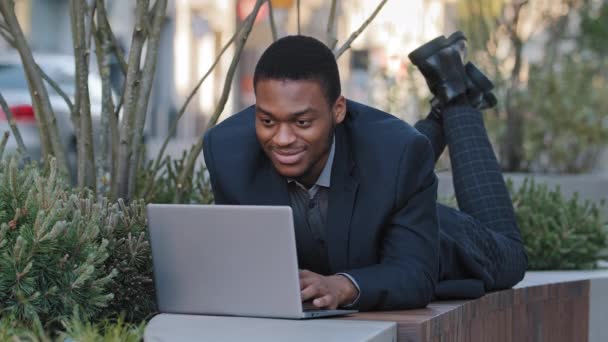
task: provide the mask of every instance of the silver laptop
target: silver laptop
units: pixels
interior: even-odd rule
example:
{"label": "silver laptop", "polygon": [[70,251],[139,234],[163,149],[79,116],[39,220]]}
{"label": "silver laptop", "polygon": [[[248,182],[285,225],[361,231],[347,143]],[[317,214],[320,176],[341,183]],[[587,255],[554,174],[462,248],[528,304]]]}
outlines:
{"label": "silver laptop", "polygon": [[158,310],[165,313],[224,315],[299,319],[349,314],[357,311],[349,310],[304,310],[301,300],[295,237],[291,207],[264,206],[179,205],[148,204],[147,210]]}

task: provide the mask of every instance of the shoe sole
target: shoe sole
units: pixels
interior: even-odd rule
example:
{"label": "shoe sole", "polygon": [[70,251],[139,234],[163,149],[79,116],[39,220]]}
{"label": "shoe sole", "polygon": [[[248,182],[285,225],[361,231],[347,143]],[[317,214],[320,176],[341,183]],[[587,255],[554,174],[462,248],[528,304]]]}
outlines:
{"label": "shoe sole", "polygon": [[415,50],[408,54],[408,58],[412,61],[413,64],[418,65],[430,56],[445,46],[446,38],[443,36],[439,36],[423,45]]}
{"label": "shoe sole", "polygon": [[432,55],[443,48],[450,46],[460,40],[468,40],[462,31],[456,31],[447,38],[443,36],[439,36],[411,52],[408,57],[412,62],[413,64],[418,65]]}

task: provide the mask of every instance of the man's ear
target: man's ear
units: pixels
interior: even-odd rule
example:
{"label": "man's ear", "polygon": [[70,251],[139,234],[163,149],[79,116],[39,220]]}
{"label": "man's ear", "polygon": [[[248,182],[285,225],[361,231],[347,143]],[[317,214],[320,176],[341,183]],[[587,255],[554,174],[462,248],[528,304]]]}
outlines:
{"label": "man's ear", "polygon": [[335,117],[335,120],[336,124],[339,124],[345,119],[347,110],[346,101],[343,95],[340,95],[334,104],[333,109],[333,113]]}

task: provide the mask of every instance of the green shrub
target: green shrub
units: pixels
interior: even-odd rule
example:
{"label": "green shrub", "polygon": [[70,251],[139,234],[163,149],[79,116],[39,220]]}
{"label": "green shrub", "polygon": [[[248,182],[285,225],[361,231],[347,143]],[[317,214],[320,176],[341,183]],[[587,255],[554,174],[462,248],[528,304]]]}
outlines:
{"label": "green shrub", "polygon": [[[512,191],[512,197],[516,214],[529,260],[529,269],[534,270],[563,269],[584,269],[595,268],[601,252],[608,246],[606,223],[602,218],[599,210],[603,202],[599,206],[588,201],[581,202],[577,193],[570,199],[565,198],[558,187],[550,191],[547,186],[537,184],[532,180],[526,179],[521,187],[516,191]],[[512,183],[508,186],[513,189]]]}
{"label": "green shrub", "polygon": [[84,322],[77,314],[71,320],[62,322],[65,332],[60,334],[60,341],[71,341],[102,342],[138,342],[143,340],[145,325],[145,321],[137,325],[127,323],[121,318],[114,321],[110,320],[104,320],[98,323],[94,323]]}
{"label": "green shrub", "polygon": [[39,320],[47,328],[55,326],[63,319],[70,316],[76,306],[81,316],[86,321],[119,315],[123,311],[128,320],[140,320],[154,311],[153,289],[149,246],[145,233],[146,222],[143,202],[134,202],[127,206],[122,202],[110,204],[104,199],[97,200],[92,194],[86,191],[78,192],[68,189],[65,182],[57,176],[57,168],[52,160],[48,170],[41,170],[34,163],[19,168],[17,157],[0,161],[0,309],[3,313],[23,322],[33,322]]}
{"label": "green shrub", "polygon": [[121,318],[114,320],[106,320],[96,323],[84,322],[77,312],[69,319],[61,322],[60,330],[50,331],[45,331],[40,321],[36,320],[27,326],[22,322],[11,317],[3,317],[0,321],[0,341],[29,342],[38,342],[57,341],[66,342],[70,341],[95,342],[134,342],[143,340],[145,324],[141,323],[137,325],[127,323]]}
{"label": "green shrub", "polygon": [[[137,198],[143,198],[146,203],[174,203],[197,204],[211,204],[214,200],[209,175],[205,166],[201,165],[194,171],[193,176],[186,184],[179,184],[178,177],[183,170],[186,164],[187,154],[185,150],[180,158],[174,159],[168,156],[156,171],[152,162],[147,162],[149,163],[140,169],[139,176],[136,183],[136,194]],[[177,189],[181,189],[179,196]]]}
{"label": "green shrub", "polygon": [[39,320],[36,320],[27,327],[20,321],[11,316],[4,316],[0,321],[0,341],[27,342],[44,342],[52,340],[44,330]]}

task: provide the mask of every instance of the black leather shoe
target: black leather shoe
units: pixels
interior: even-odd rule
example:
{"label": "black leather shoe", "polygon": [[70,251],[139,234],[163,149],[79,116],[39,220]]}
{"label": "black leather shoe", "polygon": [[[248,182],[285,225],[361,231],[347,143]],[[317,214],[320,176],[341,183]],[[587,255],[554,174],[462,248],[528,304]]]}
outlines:
{"label": "black leather shoe", "polygon": [[[466,103],[475,108],[481,111],[493,107],[497,104],[497,100],[493,93],[491,92],[495,85],[471,62],[467,62],[465,66],[465,72],[467,76],[466,82],[467,86],[466,92],[466,96],[460,97],[452,102]],[[433,97],[430,102],[431,106],[431,111],[436,117],[440,119],[440,114],[443,107],[439,100],[437,98]]]}
{"label": "black leather shoe", "polygon": [[472,63],[468,62],[465,66],[465,71],[467,75],[467,97],[471,105],[478,110],[482,110],[494,107],[497,103],[497,100],[491,91],[494,87],[493,83]]}
{"label": "black leather shoe", "polygon": [[436,38],[411,52],[408,56],[414,65],[416,65],[425,78],[429,88],[437,100],[439,105],[444,106],[467,92],[467,77],[463,63],[463,59],[466,53],[466,38],[462,32],[459,31],[446,38],[442,36]]}

